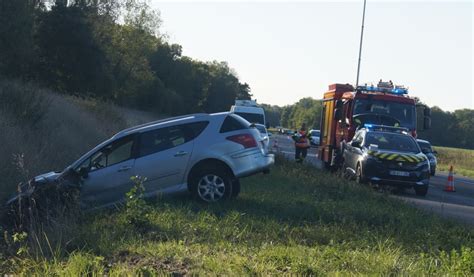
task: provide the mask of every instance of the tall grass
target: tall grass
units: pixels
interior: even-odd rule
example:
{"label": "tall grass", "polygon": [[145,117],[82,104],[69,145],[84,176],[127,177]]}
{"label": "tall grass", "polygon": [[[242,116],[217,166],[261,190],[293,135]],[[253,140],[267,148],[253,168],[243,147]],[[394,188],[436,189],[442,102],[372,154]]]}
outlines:
{"label": "tall grass", "polygon": [[22,258],[19,266],[6,257],[3,266],[5,273],[23,273],[27,275],[54,275],[58,274],[89,275],[128,275],[170,273],[187,274],[258,275],[298,274],[305,275],[360,275],[445,275],[470,276],[474,273],[474,239],[472,229],[418,210],[384,194],[374,193],[371,189],[343,180],[324,172],[279,160],[279,164],[275,167],[270,175],[259,175],[242,180],[242,193],[240,197],[229,202],[206,205],[195,202],[187,195],[172,196],[149,202],[145,229],[138,229],[129,223],[126,211],[106,211],[87,215],[77,227],[76,239],[67,254],[55,259]]}
{"label": "tall grass", "polygon": [[[15,191],[17,184],[39,174],[55,170],[61,170],[91,148],[120,130],[133,125],[153,120],[158,117],[154,114],[133,111],[117,107],[109,103],[98,102],[91,99],[84,99],[68,96],[58,95],[46,90],[41,89],[36,86],[15,81],[0,80],[0,177],[0,202],[3,202],[8,195]],[[25,173],[21,175],[14,157],[23,156]]]}
{"label": "tall grass", "polygon": [[442,147],[437,146],[433,148],[438,152],[437,159],[438,157],[438,169],[444,171],[448,171],[451,165],[453,166],[455,173],[470,177],[474,177],[474,150],[454,148]]}

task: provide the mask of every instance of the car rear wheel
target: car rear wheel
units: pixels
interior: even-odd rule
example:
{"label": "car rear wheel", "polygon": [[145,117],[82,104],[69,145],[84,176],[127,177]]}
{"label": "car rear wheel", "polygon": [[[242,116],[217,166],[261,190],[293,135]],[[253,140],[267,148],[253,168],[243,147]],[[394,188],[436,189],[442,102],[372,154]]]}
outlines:
{"label": "car rear wheel", "polygon": [[426,196],[426,195],[428,191],[428,186],[424,186],[420,187],[415,187],[415,192],[417,196]]}
{"label": "car rear wheel", "polygon": [[227,174],[225,170],[218,168],[210,169],[212,168],[202,168],[194,177],[192,181],[191,191],[194,197],[201,201],[206,202],[216,202],[227,199],[232,195],[232,181],[231,177]]}

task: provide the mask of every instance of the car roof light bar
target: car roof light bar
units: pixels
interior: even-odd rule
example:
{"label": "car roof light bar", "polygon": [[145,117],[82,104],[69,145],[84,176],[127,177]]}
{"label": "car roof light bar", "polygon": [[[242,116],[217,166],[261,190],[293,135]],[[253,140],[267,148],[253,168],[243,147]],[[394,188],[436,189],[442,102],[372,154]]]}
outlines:
{"label": "car roof light bar", "polygon": [[401,133],[408,134],[409,129],[404,127],[399,127],[383,125],[368,124],[364,124],[364,127],[369,130],[372,131],[385,131]]}
{"label": "car roof light bar", "polygon": [[356,90],[356,91],[361,92],[363,91],[368,92],[378,92],[392,94],[399,95],[403,95],[408,94],[408,89],[404,87],[400,86],[397,86],[394,88],[381,87],[370,85],[372,86],[366,85],[362,85],[364,86],[358,86]]}

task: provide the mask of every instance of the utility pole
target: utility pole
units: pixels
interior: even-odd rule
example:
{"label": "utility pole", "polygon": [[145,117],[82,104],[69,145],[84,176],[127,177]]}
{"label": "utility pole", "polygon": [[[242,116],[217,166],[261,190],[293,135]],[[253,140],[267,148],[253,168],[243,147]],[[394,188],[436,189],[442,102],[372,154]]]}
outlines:
{"label": "utility pole", "polygon": [[362,44],[363,40],[364,24],[365,18],[366,0],[364,0],[363,11],[362,23],[361,30],[360,44],[359,51],[358,65],[357,70],[356,87],[357,89],[359,82],[360,66],[361,60]]}

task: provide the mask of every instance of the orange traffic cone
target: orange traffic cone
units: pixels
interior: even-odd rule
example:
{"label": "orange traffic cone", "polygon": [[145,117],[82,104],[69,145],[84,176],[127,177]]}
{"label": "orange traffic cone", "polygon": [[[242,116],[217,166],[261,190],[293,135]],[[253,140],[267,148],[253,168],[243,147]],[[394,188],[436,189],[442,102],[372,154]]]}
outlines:
{"label": "orange traffic cone", "polygon": [[444,191],[449,192],[454,192],[456,191],[454,185],[453,168],[453,167],[451,164],[448,176],[448,181],[445,187]]}

